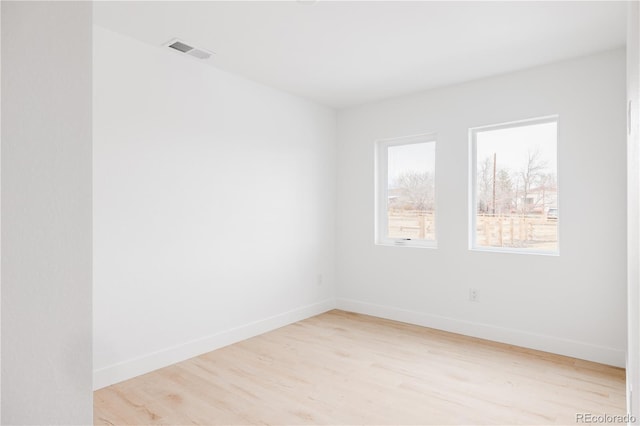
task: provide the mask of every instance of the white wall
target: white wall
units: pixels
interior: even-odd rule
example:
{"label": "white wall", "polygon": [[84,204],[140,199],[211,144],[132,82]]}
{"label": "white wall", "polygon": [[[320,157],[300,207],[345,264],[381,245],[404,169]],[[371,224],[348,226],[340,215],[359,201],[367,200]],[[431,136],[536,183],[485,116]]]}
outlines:
{"label": "white wall", "polygon": [[627,213],[628,235],[628,302],[627,306],[628,318],[628,335],[626,368],[627,378],[627,404],[628,412],[637,418],[635,424],[639,424],[640,420],[640,110],[639,106],[640,98],[640,6],[638,2],[628,2],[627,54],[627,100],[629,109],[628,114],[628,143],[627,154],[628,192]]}
{"label": "white wall", "polygon": [[[338,168],[337,243],[338,307],[611,364],[623,366],[626,334],[626,242],[625,107],[625,51],[619,50],[343,110],[338,117]],[[549,256],[476,252],[468,250],[468,128],[550,115],[559,113],[560,257]],[[377,139],[437,132],[437,183],[438,249],[374,246],[374,143]],[[468,302],[468,288],[479,289],[479,303]]]}
{"label": "white wall", "polygon": [[145,372],[332,308],[334,292],[335,128],[335,111],[218,70],[159,46],[147,45],[96,26],[94,36],[94,360],[96,388]]}
{"label": "white wall", "polygon": [[2,402],[2,424],[92,424],[91,309],[91,214],[92,6],[90,2],[10,2],[2,1],[2,162],[1,166],[2,220],[2,308]]}

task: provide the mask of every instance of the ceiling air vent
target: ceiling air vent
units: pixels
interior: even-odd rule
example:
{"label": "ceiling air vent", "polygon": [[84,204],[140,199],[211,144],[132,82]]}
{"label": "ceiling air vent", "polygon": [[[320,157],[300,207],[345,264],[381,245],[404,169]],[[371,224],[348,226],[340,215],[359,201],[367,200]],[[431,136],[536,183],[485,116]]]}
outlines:
{"label": "ceiling air vent", "polygon": [[188,44],[178,39],[173,39],[164,45],[176,51],[192,56],[196,58],[205,60],[210,58],[214,54],[204,49],[198,48]]}

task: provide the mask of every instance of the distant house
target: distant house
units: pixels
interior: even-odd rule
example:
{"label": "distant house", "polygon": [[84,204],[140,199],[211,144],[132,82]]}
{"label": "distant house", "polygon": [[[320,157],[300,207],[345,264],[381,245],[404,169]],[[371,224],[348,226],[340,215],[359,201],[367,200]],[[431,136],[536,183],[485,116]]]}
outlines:
{"label": "distant house", "polygon": [[531,189],[528,192],[525,197],[524,195],[520,198],[521,206],[525,206],[527,212],[532,213],[545,214],[549,208],[553,208],[557,207],[557,186],[543,186]]}
{"label": "distant house", "polygon": [[399,207],[397,206],[400,196],[401,198],[402,193],[402,189],[400,188],[389,188],[388,191],[388,205],[391,207]]}

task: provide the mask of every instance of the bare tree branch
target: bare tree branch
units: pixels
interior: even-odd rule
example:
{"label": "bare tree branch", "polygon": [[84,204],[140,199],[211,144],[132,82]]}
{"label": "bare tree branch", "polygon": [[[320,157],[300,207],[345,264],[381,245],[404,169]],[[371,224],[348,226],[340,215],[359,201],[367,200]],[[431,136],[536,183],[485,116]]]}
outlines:
{"label": "bare tree branch", "polygon": [[422,173],[414,172],[405,172],[396,179],[395,185],[399,190],[399,194],[398,205],[405,209],[409,209],[425,211],[433,210],[435,202],[434,177],[432,173],[426,172]]}

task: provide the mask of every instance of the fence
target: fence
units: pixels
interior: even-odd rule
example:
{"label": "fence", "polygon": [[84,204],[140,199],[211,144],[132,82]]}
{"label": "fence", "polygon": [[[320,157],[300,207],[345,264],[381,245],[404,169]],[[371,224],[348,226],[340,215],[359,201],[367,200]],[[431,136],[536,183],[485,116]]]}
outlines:
{"label": "fence", "polygon": [[435,218],[433,212],[410,210],[401,210],[391,209],[388,213],[388,217],[389,221],[388,225],[390,238],[401,238],[426,239],[435,240]]}
{"label": "fence", "polygon": [[557,219],[549,219],[543,215],[528,216],[515,214],[505,215],[477,214],[476,219],[476,245],[487,247],[501,247],[530,248],[544,250],[557,248]]}
{"label": "fence", "polygon": [[[478,246],[487,247],[500,247],[529,248],[543,250],[554,250],[557,246],[557,220],[548,218],[544,215],[520,215],[516,214],[506,215],[478,214],[476,218],[476,242]],[[390,209],[388,213],[389,238],[435,239],[435,216],[433,212],[409,210]]]}

